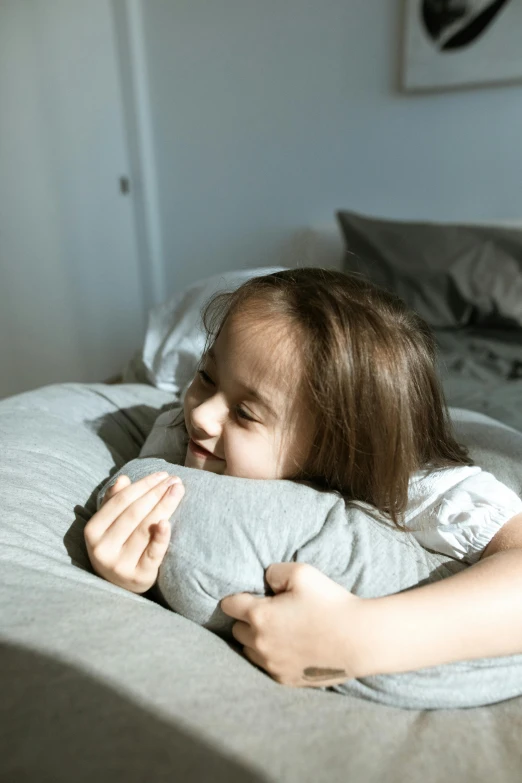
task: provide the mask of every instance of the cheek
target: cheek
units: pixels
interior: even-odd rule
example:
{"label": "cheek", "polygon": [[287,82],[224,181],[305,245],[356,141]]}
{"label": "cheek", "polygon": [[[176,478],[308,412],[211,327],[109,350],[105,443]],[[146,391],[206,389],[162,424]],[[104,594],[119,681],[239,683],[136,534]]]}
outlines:
{"label": "cheek", "polygon": [[232,430],[227,433],[225,437],[226,474],[237,477],[255,479],[273,479],[281,477],[278,460],[278,456],[275,452],[274,444],[260,435],[256,435],[243,431]]}

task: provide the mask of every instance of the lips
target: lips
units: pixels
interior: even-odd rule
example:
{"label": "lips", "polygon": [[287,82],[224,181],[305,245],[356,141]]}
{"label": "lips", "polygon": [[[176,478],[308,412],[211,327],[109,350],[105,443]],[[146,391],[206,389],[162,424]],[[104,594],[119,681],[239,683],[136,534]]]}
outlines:
{"label": "lips", "polygon": [[209,458],[218,460],[222,460],[222,459],[205,448],[192,439],[189,439],[189,447],[193,454],[199,457]]}

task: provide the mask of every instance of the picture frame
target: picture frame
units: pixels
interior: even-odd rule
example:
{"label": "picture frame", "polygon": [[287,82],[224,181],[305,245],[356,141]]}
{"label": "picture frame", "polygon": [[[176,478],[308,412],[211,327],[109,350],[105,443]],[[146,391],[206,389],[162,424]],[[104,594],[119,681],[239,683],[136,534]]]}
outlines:
{"label": "picture frame", "polygon": [[403,58],[402,63],[401,86],[404,91],[420,91],[452,89],[522,81],[522,0],[404,0]]}

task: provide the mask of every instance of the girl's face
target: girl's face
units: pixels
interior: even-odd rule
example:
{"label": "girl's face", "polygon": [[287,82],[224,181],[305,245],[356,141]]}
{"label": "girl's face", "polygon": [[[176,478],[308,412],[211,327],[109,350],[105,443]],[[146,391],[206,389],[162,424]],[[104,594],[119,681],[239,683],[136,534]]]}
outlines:
{"label": "girl's face", "polygon": [[255,320],[251,317],[235,315],[227,319],[213,347],[203,358],[200,368],[186,394],[184,404],[185,423],[190,439],[185,462],[186,466],[226,475],[255,479],[281,479],[295,477],[307,454],[313,434],[313,423],[307,411],[300,385],[300,369],[295,342],[291,337],[288,325],[280,318]]}

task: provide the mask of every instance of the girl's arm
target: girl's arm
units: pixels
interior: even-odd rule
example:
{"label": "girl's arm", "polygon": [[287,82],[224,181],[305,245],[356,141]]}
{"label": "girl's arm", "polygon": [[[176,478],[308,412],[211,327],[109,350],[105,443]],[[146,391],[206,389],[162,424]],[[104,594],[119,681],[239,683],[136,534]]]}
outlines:
{"label": "girl's arm", "polygon": [[239,620],[234,627],[234,635],[245,647],[245,654],[281,682],[292,685],[332,685],[348,678],[412,670],[453,661],[522,653],[522,513],[505,524],[486,548],[480,561],[461,572],[444,580],[383,598],[369,599],[357,598],[310,566],[292,563],[272,565],[265,574],[276,595],[272,598],[260,598],[243,593],[222,600],[222,610]]}
{"label": "girl's arm", "polygon": [[522,653],[522,513],[504,525],[487,547],[479,561],[465,570],[444,580],[402,593],[368,601],[365,623],[365,644],[368,656],[365,674],[400,672],[455,661]]}

